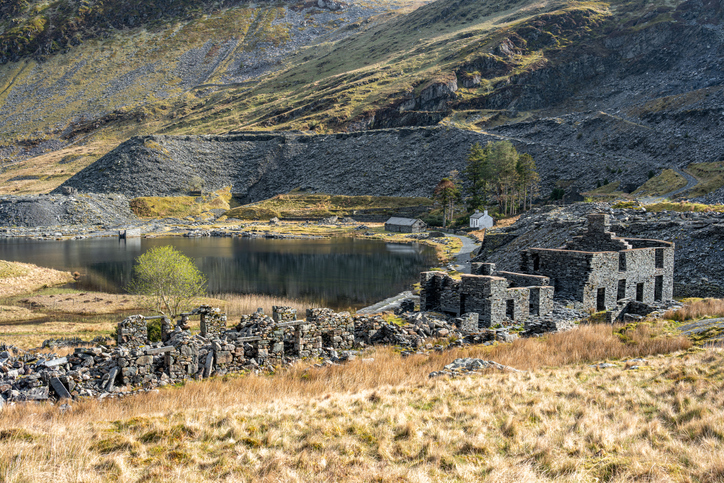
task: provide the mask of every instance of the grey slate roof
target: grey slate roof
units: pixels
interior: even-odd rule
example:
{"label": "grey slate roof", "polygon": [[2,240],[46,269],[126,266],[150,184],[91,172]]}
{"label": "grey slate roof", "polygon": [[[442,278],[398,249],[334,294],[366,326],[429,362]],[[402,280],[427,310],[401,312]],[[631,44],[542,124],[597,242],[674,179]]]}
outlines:
{"label": "grey slate roof", "polygon": [[385,224],[397,225],[404,226],[411,226],[415,224],[415,223],[419,221],[421,222],[421,220],[415,219],[396,217],[391,217],[391,218],[387,220]]}

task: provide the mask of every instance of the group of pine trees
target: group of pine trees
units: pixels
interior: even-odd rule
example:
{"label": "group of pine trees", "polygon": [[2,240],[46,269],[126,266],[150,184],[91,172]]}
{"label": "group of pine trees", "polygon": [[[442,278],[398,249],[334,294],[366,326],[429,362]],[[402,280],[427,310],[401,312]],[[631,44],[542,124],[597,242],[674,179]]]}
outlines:
{"label": "group of pine trees", "polygon": [[478,142],[472,146],[467,158],[467,164],[462,173],[464,184],[460,180],[458,171],[452,171],[449,177],[443,179],[434,189],[434,197],[443,208],[443,226],[454,219],[454,206],[464,200],[467,208],[471,212],[497,203],[500,214],[505,216],[514,215],[520,210],[530,209],[532,201],[537,192],[539,178],[533,158],[528,153],[519,154],[510,141],[499,142],[490,142],[483,148]]}

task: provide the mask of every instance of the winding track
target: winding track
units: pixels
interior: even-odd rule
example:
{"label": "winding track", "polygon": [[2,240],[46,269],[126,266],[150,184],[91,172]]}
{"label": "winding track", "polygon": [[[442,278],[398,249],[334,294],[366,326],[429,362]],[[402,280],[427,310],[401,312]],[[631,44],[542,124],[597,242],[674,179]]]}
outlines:
{"label": "winding track", "polygon": [[638,198],[638,201],[647,204],[660,202],[668,198],[669,199],[681,193],[683,193],[693,188],[699,184],[699,181],[693,176],[674,167],[670,168],[687,180],[687,184],[683,187],[664,194],[659,196],[654,196]]}
{"label": "winding track", "polygon": [[464,273],[470,273],[471,267],[471,261],[470,254],[481,245],[477,243],[467,236],[453,235],[448,234],[447,236],[458,238],[463,244],[463,245],[455,257],[455,261],[452,266],[458,271]]}

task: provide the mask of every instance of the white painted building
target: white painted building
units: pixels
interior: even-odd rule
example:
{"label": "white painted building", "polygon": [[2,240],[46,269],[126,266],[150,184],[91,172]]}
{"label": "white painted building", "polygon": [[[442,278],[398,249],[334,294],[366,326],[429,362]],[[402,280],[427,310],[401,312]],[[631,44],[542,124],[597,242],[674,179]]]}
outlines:
{"label": "white painted building", "polygon": [[485,229],[492,228],[494,224],[493,218],[489,215],[486,209],[483,214],[477,209],[474,214],[470,218],[470,227],[478,229]]}

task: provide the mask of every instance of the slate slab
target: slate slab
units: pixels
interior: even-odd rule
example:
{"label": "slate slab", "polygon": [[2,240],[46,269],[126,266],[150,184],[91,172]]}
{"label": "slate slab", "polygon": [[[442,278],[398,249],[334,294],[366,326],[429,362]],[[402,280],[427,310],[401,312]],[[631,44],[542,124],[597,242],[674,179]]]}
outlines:
{"label": "slate slab", "polygon": [[109,379],[104,389],[106,392],[110,392],[114,389],[115,380],[117,376],[119,371],[119,367],[115,367],[110,371],[109,375]]}
{"label": "slate slab", "polygon": [[60,399],[71,399],[71,394],[61,381],[56,377],[50,378],[50,385],[56,393]]}
{"label": "slate slab", "polygon": [[43,364],[44,366],[49,368],[56,367],[60,365],[66,364],[68,361],[66,357],[61,357],[63,358],[59,358],[48,361],[45,361]]}

